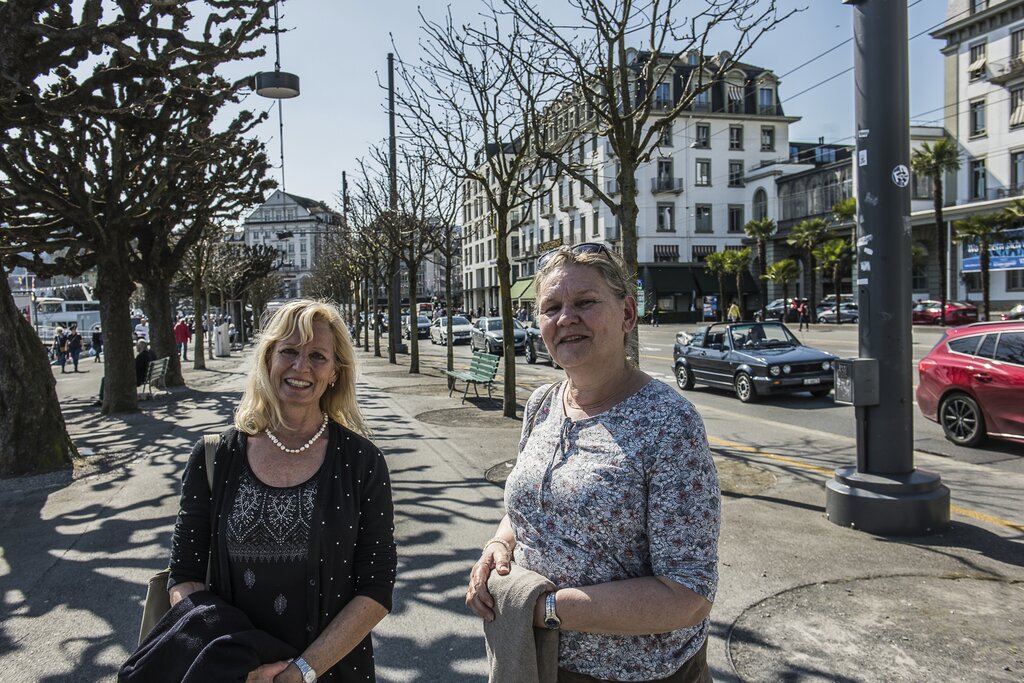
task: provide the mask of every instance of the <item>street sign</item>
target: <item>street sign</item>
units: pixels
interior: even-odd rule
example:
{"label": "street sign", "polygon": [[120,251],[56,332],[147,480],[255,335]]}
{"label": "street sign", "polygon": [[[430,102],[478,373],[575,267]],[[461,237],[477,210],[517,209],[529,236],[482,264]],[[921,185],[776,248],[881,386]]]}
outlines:
{"label": "street sign", "polygon": [[646,295],[644,291],[641,287],[638,287],[636,299],[637,301],[638,317],[643,318],[646,314]]}

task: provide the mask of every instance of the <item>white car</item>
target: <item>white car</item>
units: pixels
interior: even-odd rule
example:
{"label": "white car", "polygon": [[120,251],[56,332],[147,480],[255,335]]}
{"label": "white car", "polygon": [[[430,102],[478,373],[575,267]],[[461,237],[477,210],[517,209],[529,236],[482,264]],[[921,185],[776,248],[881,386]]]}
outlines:
{"label": "white car", "polygon": [[[469,343],[472,327],[471,323],[464,317],[460,316],[452,316],[452,344]],[[430,339],[432,344],[436,344],[447,345],[447,317],[441,317],[434,320],[430,326]]]}

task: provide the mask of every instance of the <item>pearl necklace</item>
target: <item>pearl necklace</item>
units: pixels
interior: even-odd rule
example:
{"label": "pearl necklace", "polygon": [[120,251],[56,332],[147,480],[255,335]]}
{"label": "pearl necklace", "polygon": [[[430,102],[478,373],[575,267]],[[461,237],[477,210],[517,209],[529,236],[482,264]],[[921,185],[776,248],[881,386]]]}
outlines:
{"label": "pearl necklace", "polygon": [[269,428],[265,428],[265,433],[271,442],[284,452],[292,454],[298,454],[308,449],[322,436],[328,425],[328,416],[326,412],[323,415],[323,421],[319,430],[315,433],[311,439],[302,446],[296,449],[292,449],[285,446]]}

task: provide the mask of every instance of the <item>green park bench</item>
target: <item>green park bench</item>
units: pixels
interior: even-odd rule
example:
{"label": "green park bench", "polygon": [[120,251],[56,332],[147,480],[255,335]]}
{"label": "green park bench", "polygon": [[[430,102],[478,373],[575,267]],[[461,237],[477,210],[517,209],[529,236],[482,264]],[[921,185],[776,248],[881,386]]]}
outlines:
{"label": "green park bench", "polygon": [[446,374],[454,380],[451,382],[449,396],[451,397],[455,387],[455,381],[463,381],[466,385],[462,400],[463,404],[468,396],[468,390],[471,385],[479,398],[478,385],[486,385],[489,400],[493,400],[491,393],[492,387],[497,371],[500,360],[499,356],[475,350],[469,370],[455,371],[444,370]]}
{"label": "green park bench", "polygon": [[145,380],[141,388],[140,397],[149,399],[153,399],[153,389],[156,388],[166,391],[165,376],[169,360],[168,356],[151,361],[148,366]]}

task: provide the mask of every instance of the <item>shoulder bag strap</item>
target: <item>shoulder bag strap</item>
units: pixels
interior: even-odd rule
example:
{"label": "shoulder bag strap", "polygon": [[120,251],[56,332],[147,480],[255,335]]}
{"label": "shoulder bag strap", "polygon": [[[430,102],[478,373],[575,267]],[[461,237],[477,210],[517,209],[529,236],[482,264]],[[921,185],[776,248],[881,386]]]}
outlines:
{"label": "shoulder bag strap", "polygon": [[564,382],[562,381],[552,383],[542,395],[539,400],[536,408],[530,417],[527,424],[526,431],[526,438],[528,440],[533,431],[538,413],[545,400],[549,397],[556,388]]}
{"label": "shoulder bag strap", "polygon": [[204,435],[205,455],[205,460],[207,479],[210,490],[212,493],[213,483],[213,465],[217,449],[219,445],[219,435],[213,434]]}

